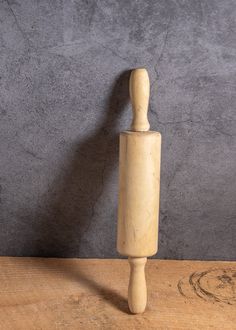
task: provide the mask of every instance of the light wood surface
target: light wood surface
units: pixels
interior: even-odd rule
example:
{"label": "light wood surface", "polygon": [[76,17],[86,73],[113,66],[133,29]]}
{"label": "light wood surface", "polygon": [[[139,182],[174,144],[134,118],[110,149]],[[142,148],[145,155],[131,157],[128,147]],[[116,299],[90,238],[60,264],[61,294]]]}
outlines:
{"label": "light wood surface", "polygon": [[157,251],[158,220],[159,210],[160,170],[160,159],[161,137],[160,133],[151,131],[145,132],[127,132],[120,133],[119,179],[119,198],[118,219],[117,242],[117,249],[120,254],[132,257],[145,257],[154,255]]}
{"label": "light wood surface", "polygon": [[138,313],[145,311],[146,306],[147,302],[147,291],[145,273],[145,266],[147,261],[146,257],[142,258],[138,258],[130,257],[127,259],[129,260],[130,268],[130,276],[128,290],[128,303],[130,311],[135,314]]}
{"label": "light wood surface", "polygon": [[146,313],[134,315],[129,313],[127,302],[127,291],[129,268],[127,260],[61,259],[17,258],[1,257],[0,262],[0,330],[38,330],[59,329],[78,330],[100,329],[105,330],[122,329],[126,330],[149,329],[164,330],[168,329],[205,330],[236,330],[236,262],[204,262],[180,261],[148,260],[146,267],[146,274],[149,285],[148,289],[149,293]]}
{"label": "light wood surface", "polygon": [[118,218],[117,241],[117,250],[121,254],[129,257],[130,269],[130,277],[128,293],[129,306],[132,313],[141,313],[145,311],[147,296],[147,292],[145,278],[145,263],[146,257],[156,254],[157,250],[159,205],[160,175],[161,139],[161,135],[159,132],[149,131],[149,124],[147,115],[148,111],[149,95],[150,86],[148,74],[145,68],[140,68],[132,71],[130,78],[130,97],[132,105],[133,119],[131,126],[131,131],[121,132],[120,137],[119,170],[119,197]]}
{"label": "light wood surface", "polygon": [[148,106],[149,102],[150,86],[149,78],[147,70],[144,68],[139,68],[132,71],[131,74],[129,84],[129,90],[132,107],[133,115],[133,120],[131,126],[131,131],[145,131],[149,130],[150,125],[147,118]]}

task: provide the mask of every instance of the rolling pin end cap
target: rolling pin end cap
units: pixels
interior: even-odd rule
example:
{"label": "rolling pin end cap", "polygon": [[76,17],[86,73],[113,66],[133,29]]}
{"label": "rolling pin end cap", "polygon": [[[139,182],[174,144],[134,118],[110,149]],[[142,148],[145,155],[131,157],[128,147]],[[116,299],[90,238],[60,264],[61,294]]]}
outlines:
{"label": "rolling pin end cap", "polygon": [[136,122],[136,119],[134,122],[134,119],[131,125],[131,131],[139,131],[137,132],[149,131],[150,127],[150,125],[148,121],[142,123]]}
{"label": "rolling pin end cap", "polygon": [[144,313],[146,308],[146,304],[145,304],[142,306],[137,306],[130,304],[130,301],[129,303],[129,309],[132,314],[140,314]]}

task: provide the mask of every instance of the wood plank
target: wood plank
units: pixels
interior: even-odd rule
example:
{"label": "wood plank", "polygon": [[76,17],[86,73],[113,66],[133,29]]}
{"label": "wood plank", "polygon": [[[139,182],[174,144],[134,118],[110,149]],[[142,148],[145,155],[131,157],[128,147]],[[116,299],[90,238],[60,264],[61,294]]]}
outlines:
{"label": "wood plank", "polygon": [[0,329],[28,330],[37,329],[155,329],[236,329],[236,262],[169,261],[163,260],[148,260],[146,271],[149,295],[146,313],[139,315],[133,315],[129,313],[127,303],[127,290],[129,270],[128,262],[124,260],[65,259],[19,258],[5,257],[0,257]]}

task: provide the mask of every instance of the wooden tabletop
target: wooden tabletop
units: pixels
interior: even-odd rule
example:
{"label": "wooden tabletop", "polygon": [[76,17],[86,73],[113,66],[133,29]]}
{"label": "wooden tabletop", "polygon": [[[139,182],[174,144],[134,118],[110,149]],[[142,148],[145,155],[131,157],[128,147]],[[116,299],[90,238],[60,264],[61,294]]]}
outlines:
{"label": "wooden tabletop", "polygon": [[65,259],[19,258],[5,257],[0,257],[0,329],[22,330],[47,329],[136,329],[192,329],[231,329],[236,329],[236,262],[167,261],[161,260],[149,260],[146,269],[148,288],[148,306],[146,312],[141,315],[133,315],[129,313],[127,303],[127,291],[129,268],[126,260]]}

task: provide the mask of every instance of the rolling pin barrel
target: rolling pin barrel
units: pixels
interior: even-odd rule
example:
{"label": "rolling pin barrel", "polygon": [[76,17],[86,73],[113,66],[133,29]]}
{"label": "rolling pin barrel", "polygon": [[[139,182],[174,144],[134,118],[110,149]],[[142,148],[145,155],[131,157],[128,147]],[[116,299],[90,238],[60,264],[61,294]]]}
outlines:
{"label": "rolling pin barrel", "polygon": [[121,132],[120,137],[119,176],[119,200],[118,215],[117,248],[118,252],[123,255],[128,256],[131,270],[128,293],[129,307],[132,313],[141,313],[145,310],[147,298],[147,293],[144,268],[148,257],[153,255],[157,252],[159,200],[160,174],[160,161],[161,139],[160,133],[152,131],[148,131],[149,127],[149,123],[147,117],[149,94],[149,79],[146,69],[137,69],[131,72],[130,83],[130,94],[133,112],[133,121],[131,127],[131,131]]}
{"label": "rolling pin barrel", "polygon": [[145,257],[154,255],[157,251],[158,216],[159,202],[160,161],[160,155],[161,135],[157,132],[148,131],[146,132],[131,132],[127,131],[120,134],[119,181],[119,197],[118,220],[118,230],[117,249],[120,254],[132,257]]}

